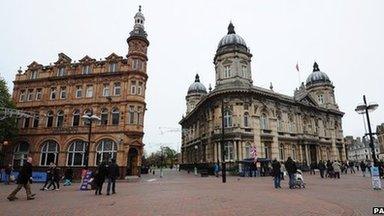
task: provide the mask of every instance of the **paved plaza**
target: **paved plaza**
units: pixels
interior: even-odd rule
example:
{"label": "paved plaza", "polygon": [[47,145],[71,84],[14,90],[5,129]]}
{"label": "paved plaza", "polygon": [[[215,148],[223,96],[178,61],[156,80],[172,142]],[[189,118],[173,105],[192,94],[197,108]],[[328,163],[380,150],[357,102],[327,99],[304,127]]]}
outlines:
{"label": "paved plaza", "polygon": [[[79,184],[69,187],[62,187],[61,191],[40,191],[41,184],[32,184],[33,191],[36,195],[36,200],[27,201],[23,190],[18,194],[19,200],[10,203],[6,198],[7,194],[14,189],[15,185],[8,186],[0,185],[0,215],[113,215],[237,215],[241,216],[248,215],[371,215],[373,206],[384,206],[384,191],[372,191],[370,177],[363,177],[359,174],[342,175],[340,179],[322,179],[318,176],[305,174],[305,180],[308,188],[291,190],[287,186],[287,179],[282,182],[282,189],[277,190],[273,189],[272,177],[244,178],[228,177],[226,184],[222,184],[220,178],[210,176],[204,178],[183,172],[172,170],[166,170],[162,179],[157,175],[143,175],[139,182],[119,182],[117,186],[117,194],[112,196],[95,196],[93,191],[78,191]],[[103,192],[105,194],[106,183]]]}

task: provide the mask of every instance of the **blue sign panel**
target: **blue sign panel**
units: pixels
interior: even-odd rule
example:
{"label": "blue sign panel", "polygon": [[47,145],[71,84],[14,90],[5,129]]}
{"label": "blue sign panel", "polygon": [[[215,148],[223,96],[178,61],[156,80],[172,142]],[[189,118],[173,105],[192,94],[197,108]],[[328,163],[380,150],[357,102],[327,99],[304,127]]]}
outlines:
{"label": "blue sign panel", "polygon": [[[44,172],[32,172],[33,183],[34,182],[45,182],[47,177],[46,173]],[[19,172],[17,171],[13,171],[12,173],[11,171],[11,176],[14,176],[14,178],[16,181],[19,174]],[[5,173],[3,172],[1,176],[1,181],[5,181],[6,180],[5,177]]]}

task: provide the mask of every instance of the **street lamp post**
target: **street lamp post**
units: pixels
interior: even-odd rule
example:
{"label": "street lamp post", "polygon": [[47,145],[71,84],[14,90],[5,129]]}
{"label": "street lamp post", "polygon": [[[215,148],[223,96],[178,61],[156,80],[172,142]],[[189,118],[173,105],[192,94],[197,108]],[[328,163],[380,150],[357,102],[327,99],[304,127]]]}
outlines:
{"label": "street lamp post", "polygon": [[82,117],[85,122],[89,124],[88,138],[88,142],[85,154],[85,168],[88,169],[89,163],[89,154],[91,142],[91,138],[92,126],[93,121],[100,121],[101,119],[97,116],[93,114],[93,111],[89,112],[82,116]]}
{"label": "street lamp post", "polygon": [[368,105],[366,101],[366,97],[364,94],[363,97],[364,104],[360,105],[357,106],[355,110],[357,113],[362,114],[366,114],[367,121],[368,127],[369,136],[370,140],[370,144],[369,144],[371,148],[373,161],[374,161],[374,165],[377,166],[378,162],[376,157],[374,145],[373,138],[373,136],[371,128],[370,120],[369,116],[369,112],[373,111],[378,108],[378,104],[372,103]]}
{"label": "street lamp post", "polygon": [[222,169],[222,182],[225,183],[226,183],[226,167],[225,158],[224,141],[224,135],[225,131],[224,128],[225,124],[224,119],[224,100],[222,97],[221,111],[222,123],[221,140],[220,147],[221,145],[221,151]]}
{"label": "street lamp post", "polygon": [[196,145],[194,146],[195,150],[195,162],[194,171],[194,175],[197,176],[197,156],[198,146]]}

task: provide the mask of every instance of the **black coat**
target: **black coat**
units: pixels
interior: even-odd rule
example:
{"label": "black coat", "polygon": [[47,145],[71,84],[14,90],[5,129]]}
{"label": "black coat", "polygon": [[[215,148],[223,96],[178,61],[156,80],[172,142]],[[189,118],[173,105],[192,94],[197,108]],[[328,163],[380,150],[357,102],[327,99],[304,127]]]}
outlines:
{"label": "black coat", "polygon": [[18,176],[17,183],[20,184],[27,184],[30,180],[30,179],[32,176],[32,164],[28,162],[27,161],[23,167],[22,167]]}
{"label": "black coat", "polygon": [[272,172],[273,176],[279,176],[281,172],[280,167],[281,169],[281,166],[279,162],[277,161],[273,161],[272,164]]}
{"label": "black coat", "polygon": [[285,167],[288,173],[291,174],[296,173],[297,169],[296,163],[292,160],[287,160],[285,164]]}
{"label": "black coat", "polygon": [[102,180],[103,181],[104,181],[108,173],[107,167],[106,166],[104,162],[102,162],[98,167],[98,179]]}
{"label": "black coat", "polygon": [[319,162],[318,167],[320,170],[325,170],[326,168],[324,163],[323,162]]}
{"label": "black coat", "polygon": [[116,163],[110,163],[108,167],[108,175],[106,175],[110,178],[116,179],[117,178],[120,176],[119,169],[119,168]]}

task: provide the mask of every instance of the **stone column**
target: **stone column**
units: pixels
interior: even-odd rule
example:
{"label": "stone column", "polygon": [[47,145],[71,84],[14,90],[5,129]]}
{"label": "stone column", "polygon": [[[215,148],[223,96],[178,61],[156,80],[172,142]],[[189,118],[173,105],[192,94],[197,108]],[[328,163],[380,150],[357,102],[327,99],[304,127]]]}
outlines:
{"label": "stone column", "polygon": [[213,162],[216,163],[217,161],[217,143],[215,142],[211,144],[213,145]]}
{"label": "stone column", "polygon": [[310,160],[309,154],[308,145],[305,145],[305,159],[306,157],[305,161],[306,159],[306,164],[309,165],[310,163],[309,159]]}
{"label": "stone column", "polygon": [[302,163],[304,160],[302,149],[302,145],[297,145],[297,149],[299,154],[299,158]]}
{"label": "stone column", "polygon": [[331,131],[331,140],[332,144],[331,151],[331,159],[333,160],[337,160],[338,157],[337,154],[336,140],[335,131],[333,128]]}
{"label": "stone column", "polygon": [[262,155],[263,149],[262,142],[261,144],[260,129],[259,118],[255,118],[254,131],[254,143],[251,145],[256,147],[256,152],[257,150],[258,157],[263,157]]}
{"label": "stone column", "polygon": [[221,142],[219,142],[217,143],[218,149],[217,147],[218,151],[218,161],[221,162],[222,162],[221,149]]}
{"label": "stone column", "polygon": [[271,146],[271,159],[273,160],[275,158],[279,158],[279,151],[278,136],[277,127],[277,123],[276,119],[273,119],[270,123],[271,128],[272,132],[271,132],[273,136]]}
{"label": "stone column", "polygon": [[343,141],[342,146],[342,152],[341,156],[342,156],[341,160],[344,161],[346,161],[347,160],[345,148],[345,144]]}
{"label": "stone column", "polygon": [[240,141],[234,141],[234,160],[237,161],[238,161],[238,142]]}

